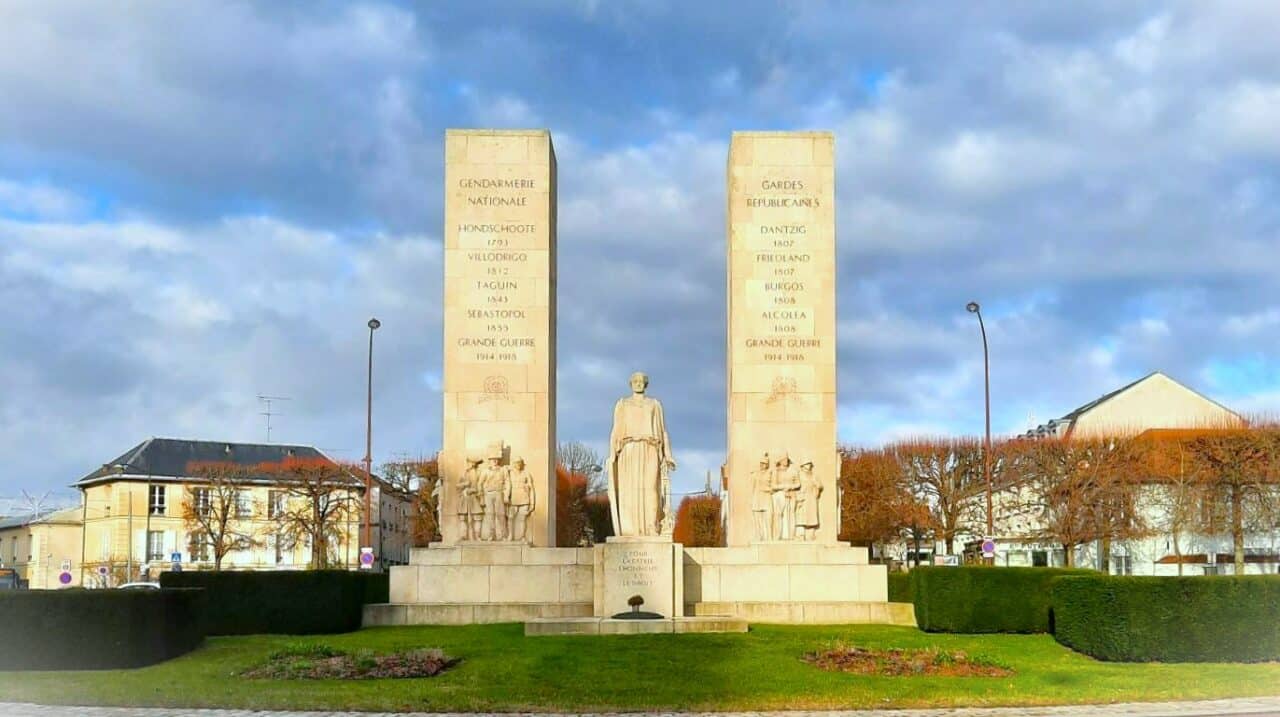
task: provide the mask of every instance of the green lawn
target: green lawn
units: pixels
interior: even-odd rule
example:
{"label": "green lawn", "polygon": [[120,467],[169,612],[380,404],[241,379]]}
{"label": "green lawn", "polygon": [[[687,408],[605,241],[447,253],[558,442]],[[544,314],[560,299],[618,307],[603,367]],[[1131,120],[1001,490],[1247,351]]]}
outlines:
{"label": "green lawn", "polygon": [[[643,709],[738,710],[1035,704],[1191,699],[1280,694],[1280,664],[1119,664],[1098,662],[1063,648],[1047,635],[967,636],[928,634],[909,628],[878,626],[753,626],[748,634],[524,638],[520,624],[460,627],[377,628],[342,635],[309,637],[261,636],[214,638],[193,654],[156,666],[132,671],[0,673],[0,700],[74,704],[389,711],[639,710]],[[439,647],[464,662],[442,676],[430,679],[359,681],[265,681],[244,679],[238,674],[285,644],[322,643],[344,650],[392,651],[415,647]],[[801,661],[801,655],[839,640],[868,647],[939,647],[987,657],[1016,670],[1010,678],[866,677],[824,672]]]}

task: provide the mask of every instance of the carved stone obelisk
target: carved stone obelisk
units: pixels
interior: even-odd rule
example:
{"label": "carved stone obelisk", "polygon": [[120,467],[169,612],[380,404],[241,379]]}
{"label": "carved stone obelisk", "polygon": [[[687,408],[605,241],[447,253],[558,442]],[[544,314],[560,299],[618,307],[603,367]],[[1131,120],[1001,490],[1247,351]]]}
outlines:
{"label": "carved stone obelisk", "polygon": [[[537,546],[555,546],[555,477],[556,245],[556,163],[550,135],[546,130],[448,130],[445,137],[443,448],[440,459],[442,541],[447,544],[477,540],[527,542]],[[518,524],[523,533],[511,536],[511,525]]]}
{"label": "carved stone obelisk", "polygon": [[728,165],[728,445],[729,519],[727,541],[731,547],[764,542],[835,542],[838,529],[837,481],[839,466],[836,442],[836,326],[834,188],[834,138],[830,132],[734,132],[731,141]]}

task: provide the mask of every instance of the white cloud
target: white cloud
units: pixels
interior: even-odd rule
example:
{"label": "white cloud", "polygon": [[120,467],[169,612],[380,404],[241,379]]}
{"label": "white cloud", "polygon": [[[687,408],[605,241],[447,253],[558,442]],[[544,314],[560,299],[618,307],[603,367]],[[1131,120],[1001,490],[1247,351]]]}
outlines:
{"label": "white cloud", "polygon": [[81,215],[90,209],[89,203],[74,193],[61,190],[44,183],[22,183],[0,178],[0,217],[9,216],[25,217],[33,219],[61,219]]}
{"label": "white cloud", "polygon": [[1247,155],[1256,154],[1280,156],[1280,95],[1280,83],[1262,83],[1254,81],[1246,81],[1233,86],[1217,97],[1205,110],[1200,117],[1205,133],[1220,136],[1223,144],[1230,149]]}

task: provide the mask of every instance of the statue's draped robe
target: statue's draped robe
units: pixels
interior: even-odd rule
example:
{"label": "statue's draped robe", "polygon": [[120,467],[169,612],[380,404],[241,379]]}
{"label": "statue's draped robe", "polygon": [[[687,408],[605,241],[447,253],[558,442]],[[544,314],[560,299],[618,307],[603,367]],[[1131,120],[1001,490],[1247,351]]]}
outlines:
{"label": "statue's draped robe", "polygon": [[619,399],[615,406],[613,428],[610,439],[609,481],[612,494],[615,534],[622,536],[659,535],[662,516],[661,475],[662,466],[670,459],[671,450],[661,405],[657,400],[642,396]]}

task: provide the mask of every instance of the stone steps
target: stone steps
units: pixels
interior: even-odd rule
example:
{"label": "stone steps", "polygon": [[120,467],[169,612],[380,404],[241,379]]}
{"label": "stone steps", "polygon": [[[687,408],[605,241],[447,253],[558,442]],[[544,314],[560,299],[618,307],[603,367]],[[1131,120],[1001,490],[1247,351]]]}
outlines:
{"label": "stone steps", "polygon": [[716,602],[705,601],[685,604],[686,615],[702,617],[727,616],[757,623],[814,624],[878,624],[916,627],[914,606],[910,603],[833,601],[815,602],[767,601]]}
{"label": "stone steps", "polygon": [[644,634],[722,633],[729,632],[744,633],[748,631],[748,624],[745,620],[728,617],[711,616],[707,617],[682,617],[671,619],[641,620],[623,620],[593,617],[587,618],[555,618],[531,620],[525,623],[525,636],[566,635],[621,635]]}

